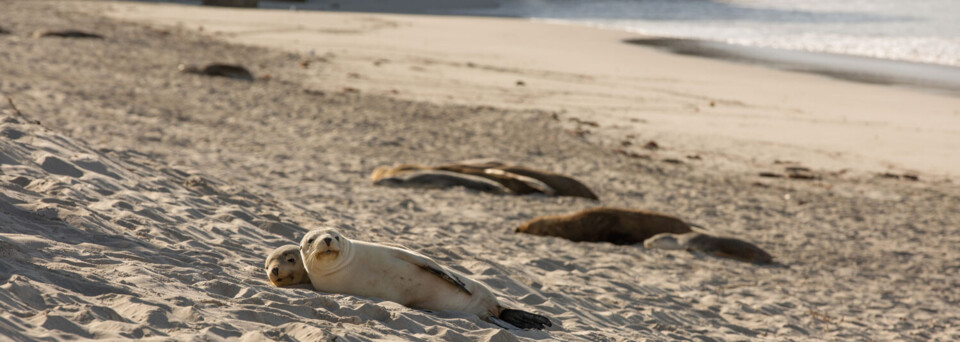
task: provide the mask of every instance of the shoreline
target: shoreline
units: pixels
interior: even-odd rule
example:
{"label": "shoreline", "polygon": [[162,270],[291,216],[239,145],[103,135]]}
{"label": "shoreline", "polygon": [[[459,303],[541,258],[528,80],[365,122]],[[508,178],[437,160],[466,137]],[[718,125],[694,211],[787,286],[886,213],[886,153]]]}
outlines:
{"label": "shoreline", "polygon": [[840,54],[769,48],[725,43],[724,42],[692,39],[651,37],[625,40],[623,43],[655,48],[681,55],[703,57],[768,67],[788,71],[817,74],[861,83],[904,87],[953,96],[960,96],[960,67],[929,63],[885,59],[847,54]]}
{"label": "shoreline", "polygon": [[[860,55],[796,50],[734,44],[702,39],[641,35],[642,38],[626,38],[623,43],[651,47],[681,55],[694,56],[775,68],[781,70],[822,75],[844,80],[877,85],[899,86],[953,96],[960,96],[960,67],[941,64],[879,58]],[[632,31],[600,26],[569,19],[562,20],[521,16],[474,13],[469,11],[493,5],[494,1],[478,0],[468,3],[445,7],[444,2],[424,0],[398,5],[386,5],[378,1],[359,1],[340,5],[335,9],[329,5],[338,1],[310,1],[301,2],[267,1],[261,2],[259,9],[274,10],[296,9],[300,11],[339,13],[395,14],[487,18],[517,19],[537,23],[584,27],[638,35]],[[174,1],[174,3],[199,6],[199,1]],[[157,0],[146,2],[169,3]]]}

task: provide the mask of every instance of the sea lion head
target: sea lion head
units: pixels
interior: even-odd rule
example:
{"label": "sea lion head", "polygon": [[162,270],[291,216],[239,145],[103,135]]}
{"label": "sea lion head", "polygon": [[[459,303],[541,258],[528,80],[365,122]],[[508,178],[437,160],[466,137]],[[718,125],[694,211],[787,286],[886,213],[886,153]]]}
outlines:
{"label": "sea lion head", "polygon": [[427,166],[416,164],[405,164],[398,164],[391,166],[382,166],[375,168],[370,177],[371,181],[375,183],[379,180],[390,177],[409,172],[421,170],[427,170],[432,169]]}
{"label": "sea lion head", "polygon": [[295,245],[285,245],[274,250],[266,259],[264,269],[267,274],[268,278],[272,284],[279,287],[303,283],[309,281],[299,250],[299,246]]}
{"label": "sea lion head", "polygon": [[300,252],[305,266],[312,269],[328,269],[333,268],[345,262],[345,257],[348,253],[351,245],[350,241],[341,235],[336,229],[330,228],[326,228],[311,231],[302,238],[300,245]]}
{"label": "sea lion head", "polygon": [[536,234],[542,234],[557,230],[558,224],[557,220],[552,217],[537,217],[523,224],[519,227],[515,229],[515,232],[519,233]]}
{"label": "sea lion head", "polygon": [[373,182],[373,185],[379,186],[392,187],[402,187],[405,185],[405,181],[403,178],[392,176],[394,177],[387,177],[378,179]]}
{"label": "sea lion head", "polygon": [[677,234],[667,233],[662,233],[654,236],[644,241],[643,244],[645,248],[652,248],[672,250],[678,250],[685,249],[681,243],[679,238]]}
{"label": "sea lion head", "polygon": [[190,64],[179,64],[178,67],[178,71],[185,73],[200,73],[201,69],[196,65]]}

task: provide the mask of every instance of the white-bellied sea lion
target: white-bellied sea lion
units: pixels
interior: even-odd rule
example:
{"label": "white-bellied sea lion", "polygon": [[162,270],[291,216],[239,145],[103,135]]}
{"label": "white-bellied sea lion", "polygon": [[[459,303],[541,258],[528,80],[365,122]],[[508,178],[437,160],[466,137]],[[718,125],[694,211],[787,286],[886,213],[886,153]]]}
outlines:
{"label": "white-bellied sea lion", "polygon": [[303,264],[298,245],[285,245],[277,248],[269,254],[265,261],[264,269],[269,279],[272,284],[279,287],[300,284],[311,283]]}
{"label": "white-bellied sea lion", "polygon": [[502,325],[501,321],[522,329],[542,329],[553,325],[545,316],[501,307],[492,291],[482,284],[441,266],[428,257],[407,249],[367,242],[350,240],[340,234],[337,230],[328,228],[311,231],[304,236],[300,245],[301,256],[313,287],[318,291],[378,298],[398,303],[413,308],[440,311],[457,311],[471,313],[494,324]]}
{"label": "white-bellied sea lion", "polygon": [[537,217],[528,221],[516,229],[515,232],[537,235],[562,237],[573,241],[594,242],[607,242],[623,245],[640,243],[649,238],[662,233],[686,233],[692,231],[690,225],[677,218],[660,213],[638,210],[599,207],[569,214]]}
{"label": "white-bellied sea lion", "polygon": [[701,233],[674,234],[666,233],[655,236],[643,242],[645,248],[652,248],[674,250],[684,250],[712,255],[716,257],[727,258],[759,264],[766,264],[773,263],[773,258],[770,254],[753,244],[739,239],[719,237]]}

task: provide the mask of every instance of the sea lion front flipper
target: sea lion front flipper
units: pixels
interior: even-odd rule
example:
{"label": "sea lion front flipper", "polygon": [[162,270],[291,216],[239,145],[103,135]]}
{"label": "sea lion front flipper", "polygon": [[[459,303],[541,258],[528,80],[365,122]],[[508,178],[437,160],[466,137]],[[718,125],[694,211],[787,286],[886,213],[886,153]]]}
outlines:
{"label": "sea lion front flipper", "polygon": [[411,253],[402,253],[396,253],[396,256],[400,259],[409,262],[428,272],[437,276],[453,285],[472,297],[472,293],[466,288],[466,284],[454,275],[446,271],[437,263],[427,258]]}
{"label": "sea lion front flipper", "polygon": [[511,309],[503,309],[498,318],[508,323],[521,329],[534,329],[541,330],[547,327],[552,327],[552,322],[547,317],[519,310]]}

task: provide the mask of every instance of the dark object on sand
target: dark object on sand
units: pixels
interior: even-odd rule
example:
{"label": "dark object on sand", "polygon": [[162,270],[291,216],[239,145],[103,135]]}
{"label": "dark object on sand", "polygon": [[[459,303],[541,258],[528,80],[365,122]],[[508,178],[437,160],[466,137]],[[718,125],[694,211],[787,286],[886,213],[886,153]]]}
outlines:
{"label": "dark object on sand", "polygon": [[645,240],[662,233],[671,233],[680,234],[692,232],[691,227],[678,218],[650,211],[599,207],[565,215],[545,216],[535,218],[521,225],[515,232],[535,235],[560,237],[579,242],[608,242],[620,245],[625,245],[641,243]]}
{"label": "dark object on sand", "polygon": [[383,166],[376,169],[371,175],[371,180],[376,181],[382,178],[418,170],[439,170],[485,178],[499,183],[510,190],[509,193],[521,195],[525,194],[540,193],[550,196],[567,196],[587,198],[597,200],[598,198],[590,189],[575,179],[547,171],[506,164],[502,162],[493,160],[483,160],[481,161],[465,161],[442,165],[434,167],[414,164],[398,164],[391,167]]}
{"label": "dark object on sand", "polygon": [[11,31],[7,30],[2,27],[0,27],[0,35],[9,34],[11,33]]}
{"label": "dark object on sand", "polygon": [[103,39],[104,37],[98,34],[77,30],[42,30],[34,33],[34,36],[39,38],[44,37],[74,38],[93,39]]}
{"label": "dark object on sand", "polygon": [[210,76],[218,76],[250,81],[254,80],[252,74],[245,68],[241,66],[228,64],[212,63],[200,68],[194,65],[186,65],[182,64],[178,66],[179,71],[185,73],[189,73]]}
{"label": "dark object on sand", "polygon": [[417,188],[438,189],[455,187],[459,186],[478,191],[500,194],[509,192],[509,190],[497,182],[481,177],[453,172],[438,170],[417,170],[415,171],[398,173],[389,177],[382,178],[373,182],[374,185],[383,186]]}
{"label": "dark object on sand", "polygon": [[510,173],[528,177],[541,181],[554,190],[556,196],[566,196],[587,198],[594,200],[599,200],[598,196],[594,193],[584,184],[573,178],[543,170],[511,165],[496,166],[492,168]]}
{"label": "dark object on sand", "polygon": [[209,6],[236,7],[257,8],[259,4],[259,0],[203,0],[200,5]]}
{"label": "dark object on sand", "polygon": [[653,248],[673,250],[683,249],[692,252],[702,253],[718,257],[759,264],[766,264],[773,263],[773,257],[768,253],[757,246],[748,242],[733,238],[717,237],[701,233],[669,234],[656,235],[643,243],[646,248]]}

